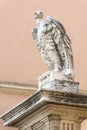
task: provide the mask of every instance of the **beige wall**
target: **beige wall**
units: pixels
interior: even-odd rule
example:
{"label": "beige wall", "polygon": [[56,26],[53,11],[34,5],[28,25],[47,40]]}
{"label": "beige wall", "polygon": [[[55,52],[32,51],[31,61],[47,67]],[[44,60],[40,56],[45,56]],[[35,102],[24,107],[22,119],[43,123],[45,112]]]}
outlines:
{"label": "beige wall", "polygon": [[[34,25],[34,21],[33,14],[37,9],[41,9],[45,13],[45,17],[47,15],[51,15],[63,23],[72,41],[72,46],[74,54],[75,66],[75,70],[76,76],[75,80],[80,82],[80,87],[81,89],[85,89],[87,90],[86,74],[87,70],[87,62],[86,58],[87,54],[87,42],[86,44],[87,38],[87,1],[85,0],[0,0],[0,80],[6,80],[11,81],[28,83],[33,84],[37,84],[37,77],[47,70],[47,68],[44,63],[37,49],[34,44],[34,42],[31,35],[31,30]],[[4,95],[0,97],[1,103],[0,107],[3,106],[3,109],[0,108],[1,113],[7,109],[11,107],[11,102],[9,102],[10,95]],[[15,94],[15,96],[11,95],[13,96],[12,98],[13,106],[23,98],[25,98],[19,95],[18,97],[21,98],[19,101]],[[1,130],[10,130],[10,128],[4,128],[4,127],[0,129]],[[2,101],[6,96],[8,98],[6,98],[3,103]],[[85,126],[84,130],[86,130],[87,129]],[[13,130],[12,127],[11,130]]]}

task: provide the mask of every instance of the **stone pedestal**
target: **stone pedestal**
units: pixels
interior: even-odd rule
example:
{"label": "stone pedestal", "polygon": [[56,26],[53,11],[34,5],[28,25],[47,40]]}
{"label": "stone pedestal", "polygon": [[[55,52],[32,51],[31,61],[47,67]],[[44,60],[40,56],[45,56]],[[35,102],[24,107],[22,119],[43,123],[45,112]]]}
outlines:
{"label": "stone pedestal", "polygon": [[62,80],[64,81],[58,80],[52,80],[54,81],[50,81],[46,83],[47,84],[40,86],[42,87],[38,89],[44,89],[42,90],[46,89],[44,90],[50,90],[64,92],[77,93],[79,92],[78,86],[79,88],[79,82],[68,81]]}
{"label": "stone pedestal", "polygon": [[38,78],[38,83],[39,89],[44,89],[42,90],[46,89],[44,90],[50,90],[63,92],[78,93],[79,91],[78,86],[79,88],[79,82],[75,82],[72,80],[65,77],[59,73],[59,74],[55,72],[54,74],[54,71],[48,71],[46,72]]}
{"label": "stone pedestal", "polygon": [[9,127],[11,126],[19,128],[21,130],[81,130],[81,122],[87,119],[87,95],[83,95],[78,93],[58,92],[59,91],[45,90],[39,90],[33,95],[25,100],[9,111],[1,116],[1,117],[4,121],[4,125]]}

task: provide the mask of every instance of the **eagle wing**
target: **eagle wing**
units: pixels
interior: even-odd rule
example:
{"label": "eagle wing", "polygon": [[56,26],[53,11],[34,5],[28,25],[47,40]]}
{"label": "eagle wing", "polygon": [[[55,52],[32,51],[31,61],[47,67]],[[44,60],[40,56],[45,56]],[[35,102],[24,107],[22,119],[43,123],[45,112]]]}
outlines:
{"label": "eagle wing", "polygon": [[[47,16],[47,21],[50,22],[55,30],[60,30],[60,34],[61,32],[63,42],[64,42],[69,50],[69,51],[71,54],[72,55],[71,42],[70,38],[69,38],[63,25],[58,21],[52,17],[51,16]],[[55,39],[54,38],[54,40],[55,40]],[[57,43],[56,42],[56,44],[57,44]]]}

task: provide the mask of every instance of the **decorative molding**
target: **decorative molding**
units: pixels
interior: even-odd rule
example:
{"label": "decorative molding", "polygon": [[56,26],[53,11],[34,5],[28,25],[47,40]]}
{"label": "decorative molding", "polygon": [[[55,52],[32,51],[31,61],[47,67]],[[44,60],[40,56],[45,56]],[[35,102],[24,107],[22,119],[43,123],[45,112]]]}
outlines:
{"label": "decorative molding", "polygon": [[[30,95],[37,91],[38,87],[39,86],[35,85],[31,84],[33,85],[29,84],[15,82],[5,81],[0,81],[0,92],[5,93],[18,94]],[[83,89],[79,90],[79,93],[86,94],[87,94],[87,90],[81,90]]]}
{"label": "decorative molding", "polygon": [[18,94],[30,95],[34,93],[37,89],[37,86],[36,85],[32,85],[23,83],[12,82],[6,81],[0,81],[0,92],[5,93]]}
{"label": "decorative molding", "polygon": [[[10,126],[19,128],[21,130],[52,130],[57,129],[61,130],[61,128],[63,125],[64,122],[66,127],[67,126],[69,126],[66,124],[73,124],[73,128],[76,130],[80,130],[80,126],[81,122],[87,119],[87,95],[80,94],[78,93],[76,94],[53,91],[41,90],[39,90],[31,96],[30,96],[26,99],[7,112],[0,116],[0,118],[4,120],[4,126]],[[67,130],[69,129],[64,129]]]}
{"label": "decorative molding", "polygon": [[80,89],[79,92],[83,94],[87,94],[87,90]]}

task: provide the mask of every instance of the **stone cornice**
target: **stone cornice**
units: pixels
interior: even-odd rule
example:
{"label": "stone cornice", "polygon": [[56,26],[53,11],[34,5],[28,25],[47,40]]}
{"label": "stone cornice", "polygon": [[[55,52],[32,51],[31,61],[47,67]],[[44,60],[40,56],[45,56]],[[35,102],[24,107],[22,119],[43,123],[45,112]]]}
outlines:
{"label": "stone cornice", "polygon": [[32,113],[33,113],[41,107],[45,106],[44,105],[52,103],[52,104],[56,104],[72,107],[76,107],[78,109],[82,109],[80,108],[84,109],[85,112],[87,109],[87,95],[79,94],[80,93],[75,94],[71,93],[66,93],[54,91],[43,90],[39,90],[41,91],[38,91],[31,96],[29,97],[25,100],[13,108],[9,111],[2,115],[1,117],[4,121],[4,125],[9,126],[15,125],[17,122],[25,118],[26,116],[31,114]]}
{"label": "stone cornice", "polygon": [[23,83],[12,82],[6,81],[0,81],[0,92],[5,93],[18,94],[30,95],[34,93],[37,89],[37,86],[36,85],[32,85]]}

